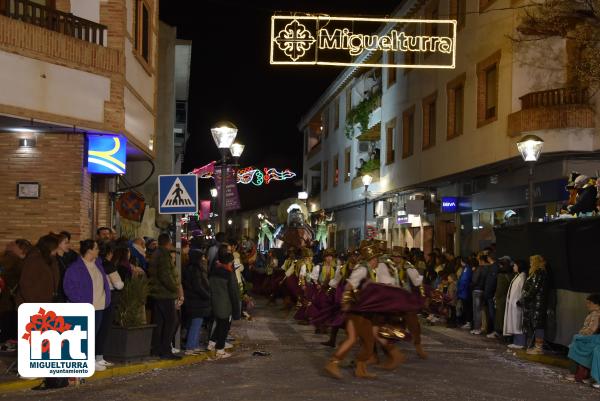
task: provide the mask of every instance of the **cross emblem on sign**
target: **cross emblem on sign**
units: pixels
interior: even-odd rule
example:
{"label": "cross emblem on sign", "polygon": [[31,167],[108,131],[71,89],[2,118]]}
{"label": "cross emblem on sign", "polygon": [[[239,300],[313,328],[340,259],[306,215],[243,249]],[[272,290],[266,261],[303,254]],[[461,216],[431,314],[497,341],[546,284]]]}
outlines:
{"label": "cross emblem on sign", "polygon": [[286,25],[284,29],[280,31],[275,40],[280,50],[282,50],[286,56],[290,57],[294,61],[295,61],[304,56],[306,52],[311,48],[316,41],[312,34],[307,30],[305,26],[295,19]]}

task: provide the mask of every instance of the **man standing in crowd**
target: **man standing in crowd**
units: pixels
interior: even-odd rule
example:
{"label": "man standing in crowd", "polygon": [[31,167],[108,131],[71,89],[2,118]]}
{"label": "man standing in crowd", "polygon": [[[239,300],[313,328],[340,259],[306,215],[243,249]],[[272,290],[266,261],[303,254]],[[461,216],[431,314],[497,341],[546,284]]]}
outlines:
{"label": "man standing in crowd", "polygon": [[158,247],[152,256],[149,267],[150,285],[150,296],[152,299],[152,318],[153,322],[156,326],[153,333],[152,340],[152,354],[158,356],[162,359],[181,359],[181,357],[173,354],[171,346],[171,341],[175,332],[177,319],[175,302],[178,298],[179,286],[175,269],[176,269],[171,257],[170,252],[174,247],[168,234],[159,234],[158,241]]}
{"label": "man standing in crowd", "polygon": [[131,255],[139,267],[140,266],[145,272],[148,267],[148,263],[146,257],[146,250],[145,243],[143,239],[138,237],[133,240],[130,245],[130,249]]}
{"label": "man standing in crowd", "polygon": [[67,231],[61,231],[59,234],[66,238],[66,243],[64,243],[65,248],[61,258],[63,263],[67,267],[72,263],[76,261],[79,255],[72,249],[71,238],[71,233]]}
{"label": "man standing in crowd", "polygon": [[111,229],[107,227],[100,227],[96,229],[97,235],[97,239],[98,241],[105,242],[110,241],[112,236]]}
{"label": "man standing in crowd", "polygon": [[213,263],[217,257],[219,246],[225,242],[225,233],[223,232],[219,232],[215,235],[216,243],[211,246],[208,250],[207,255],[209,271],[212,267]]}

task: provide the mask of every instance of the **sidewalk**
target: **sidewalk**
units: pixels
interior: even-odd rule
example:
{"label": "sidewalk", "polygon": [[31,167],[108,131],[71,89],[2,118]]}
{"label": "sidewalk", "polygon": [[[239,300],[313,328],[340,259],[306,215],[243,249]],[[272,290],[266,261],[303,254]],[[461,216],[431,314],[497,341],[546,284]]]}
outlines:
{"label": "sidewalk", "polygon": [[[195,364],[208,359],[210,353],[206,352],[198,355],[189,356],[185,356],[180,360],[175,361],[154,359],[137,363],[122,365],[117,365],[100,372],[96,372],[92,377],[84,379],[87,381],[95,381],[109,378],[122,377],[159,369],[166,369]],[[12,391],[31,389],[41,383],[41,380],[26,380],[13,377],[6,380],[0,379],[0,394]]]}
{"label": "sidewalk", "polygon": [[567,358],[561,355],[553,354],[549,353],[540,355],[531,355],[527,354],[525,350],[517,350],[514,354],[520,359],[529,361],[553,366],[568,369],[574,364]]}
{"label": "sidewalk", "polygon": [[[571,367],[572,363],[566,356],[548,351],[541,355],[531,355],[526,353],[526,350],[510,350],[510,353],[519,359],[537,363],[568,369]],[[456,334],[451,337],[462,337],[468,342],[476,342],[482,345],[499,347],[497,349],[508,349],[504,343],[496,339],[489,339],[484,336],[486,335],[472,335],[468,331],[458,328],[448,328],[443,325],[430,325],[421,320],[422,325],[434,331],[448,333],[448,330]]]}

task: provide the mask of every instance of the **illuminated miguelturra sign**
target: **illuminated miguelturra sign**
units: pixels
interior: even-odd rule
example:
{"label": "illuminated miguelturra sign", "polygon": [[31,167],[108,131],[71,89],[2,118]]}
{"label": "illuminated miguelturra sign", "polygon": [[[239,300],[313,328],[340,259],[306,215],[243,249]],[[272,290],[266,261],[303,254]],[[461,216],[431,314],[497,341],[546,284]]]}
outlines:
{"label": "illuminated miguelturra sign", "polygon": [[[456,35],[456,20],[431,20],[368,18],[353,18],[322,16],[271,16],[271,45],[270,60],[271,64],[303,65],[330,65],[376,67],[433,68],[453,69],[455,65]],[[368,58],[366,62],[358,63],[357,58],[367,52],[375,53],[375,57]],[[393,57],[382,58],[377,56],[384,53],[393,54]],[[388,29],[382,29],[385,25]]]}

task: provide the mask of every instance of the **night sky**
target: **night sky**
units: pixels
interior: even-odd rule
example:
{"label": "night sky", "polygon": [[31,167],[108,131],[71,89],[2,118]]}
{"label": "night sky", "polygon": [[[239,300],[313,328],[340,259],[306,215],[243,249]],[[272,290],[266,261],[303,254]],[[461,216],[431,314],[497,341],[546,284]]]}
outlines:
{"label": "night sky", "polygon": [[[270,66],[269,60],[270,17],[275,14],[289,15],[293,12],[324,13],[337,16],[385,16],[390,14],[403,0],[319,0],[292,1],[278,0],[263,1],[209,0],[195,1],[193,10],[189,1],[160,1],[160,19],[178,29],[178,38],[192,40],[192,64],[188,129],[191,134],[187,147],[183,173],[217,159],[219,155],[210,133],[210,127],[219,120],[233,121],[239,129],[237,140],[247,146],[239,162],[243,166],[289,168],[296,172],[298,181],[302,181],[302,136],[296,127],[300,119],[341,71],[343,67],[307,66],[302,67],[284,66]],[[290,182],[274,183],[260,188],[239,185],[242,208],[254,208],[289,195],[294,196],[302,188]],[[209,185],[205,185],[200,194],[200,198],[208,198]]]}

